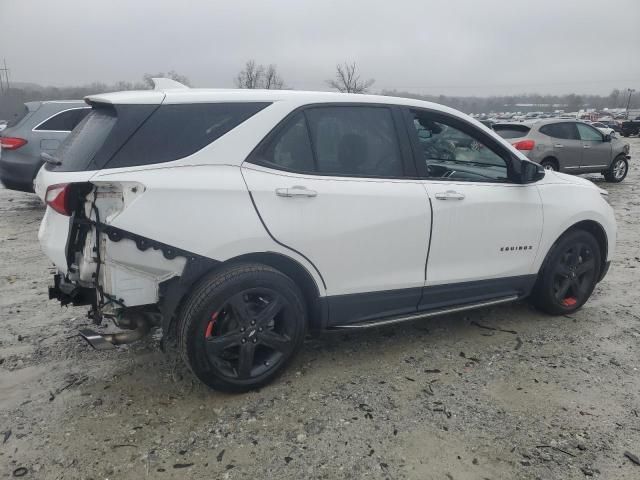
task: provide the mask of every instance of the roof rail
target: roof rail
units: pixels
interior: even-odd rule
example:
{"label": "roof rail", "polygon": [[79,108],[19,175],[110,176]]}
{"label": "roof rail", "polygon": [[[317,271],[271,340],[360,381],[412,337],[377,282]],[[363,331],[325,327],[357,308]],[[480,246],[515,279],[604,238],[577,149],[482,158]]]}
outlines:
{"label": "roof rail", "polygon": [[162,78],[152,78],[154,86],[154,90],[178,89],[188,89],[189,87],[181,83],[176,81],[169,78],[165,78],[161,77]]}

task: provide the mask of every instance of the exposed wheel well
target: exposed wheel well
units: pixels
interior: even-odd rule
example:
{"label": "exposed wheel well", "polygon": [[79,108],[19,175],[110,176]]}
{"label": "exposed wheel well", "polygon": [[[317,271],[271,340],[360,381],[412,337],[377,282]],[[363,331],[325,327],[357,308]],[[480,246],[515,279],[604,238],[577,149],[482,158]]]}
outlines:
{"label": "exposed wheel well", "polygon": [[327,317],[326,306],[326,302],[322,302],[317,284],[306,268],[296,261],[284,255],[272,252],[262,252],[243,255],[229,260],[220,265],[226,265],[230,263],[249,262],[254,262],[264,264],[272,267],[278,270],[292,279],[300,289],[303,295],[308,312],[310,330],[317,330],[323,328]]}

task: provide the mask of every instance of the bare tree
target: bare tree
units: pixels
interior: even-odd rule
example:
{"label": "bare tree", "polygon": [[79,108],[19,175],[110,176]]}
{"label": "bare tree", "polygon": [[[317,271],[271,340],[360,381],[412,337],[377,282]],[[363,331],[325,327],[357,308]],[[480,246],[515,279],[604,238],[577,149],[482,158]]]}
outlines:
{"label": "bare tree", "polygon": [[264,65],[258,64],[253,60],[250,60],[245,64],[245,68],[236,76],[235,83],[238,88],[255,89],[280,89],[284,88],[284,81],[277,71],[276,65],[271,64],[266,67]]}
{"label": "bare tree", "polygon": [[331,80],[327,80],[327,83],[333,88],[344,93],[366,93],[369,88],[374,84],[375,79],[361,80],[355,62],[349,64],[346,62],[342,65],[338,64],[336,67],[336,78]]}
{"label": "bare tree", "polygon": [[245,68],[237,75],[235,80],[236,86],[240,88],[252,89],[261,88],[262,79],[264,75],[264,67],[261,65],[257,65],[253,59],[246,62]]}
{"label": "bare tree", "polygon": [[284,82],[282,78],[277,71],[277,67],[273,64],[270,64],[264,71],[263,88],[268,89],[284,89]]}

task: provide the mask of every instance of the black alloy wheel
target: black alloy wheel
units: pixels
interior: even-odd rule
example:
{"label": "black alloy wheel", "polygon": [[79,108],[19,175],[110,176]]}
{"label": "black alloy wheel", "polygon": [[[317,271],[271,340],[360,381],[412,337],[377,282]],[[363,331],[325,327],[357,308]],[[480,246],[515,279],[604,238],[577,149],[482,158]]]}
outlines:
{"label": "black alloy wheel", "polygon": [[296,319],[293,310],[284,297],[274,290],[266,288],[251,288],[242,291],[229,298],[221,309],[211,312],[204,334],[208,360],[221,376],[237,379],[248,379],[256,377],[277,366],[293,350],[292,335],[295,330]]}
{"label": "black alloy wheel", "polygon": [[593,234],[584,230],[575,229],[564,234],[551,249],[543,265],[531,295],[531,299],[535,306],[544,312],[554,315],[563,315],[577,310],[582,307],[591,295],[599,279],[602,266],[601,261],[601,249]]}
{"label": "black alloy wheel", "polygon": [[212,388],[225,391],[239,392],[257,388],[273,380],[295,354],[303,342],[306,328],[306,309],[301,292],[291,279],[273,268],[259,264],[239,264],[225,267],[205,277],[186,301],[179,320],[178,333],[179,347],[184,360],[198,378]]}
{"label": "black alloy wheel", "polygon": [[596,279],[597,267],[593,252],[590,246],[585,243],[577,243],[570,246],[562,253],[558,262],[554,270],[553,283],[553,294],[556,302],[565,307],[572,307],[580,303],[584,303],[590,294],[590,289]]}

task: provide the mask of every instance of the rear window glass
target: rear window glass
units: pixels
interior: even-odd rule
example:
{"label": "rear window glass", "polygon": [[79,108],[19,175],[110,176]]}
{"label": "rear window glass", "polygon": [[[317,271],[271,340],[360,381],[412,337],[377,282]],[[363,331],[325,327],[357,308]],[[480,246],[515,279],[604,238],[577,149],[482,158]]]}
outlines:
{"label": "rear window glass", "polygon": [[12,127],[17,125],[26,117],[29,112],[29,110],[26,105],[25,105],[21,111],[15,114],[8,120],[7,127]]}
{"label": "rear window glass", "polygon": [[58,160],[63,163],[58,170],[67,171],[74,171],[83,170],[102,146],[117,120],[117,115],[114,108],[105,106],[100,108],[93,109],[64,140],[54,156]]}
{"label": "rear window glass", "polygon": [[89,112],[91,108],[73,108],[56,114],[36,127],[35,130],[40,131],[72,131],[79,123]]}
{"label": "rear window glass", "polygon": [[526,136],[531,129],[525,125],[503,125],[497,124],[493,126],[494,131],[499,134],[502,138],[509,139],[518,138]]}
{"label": "rear window glass", "polygon": [[142,125],[107,164],[105,168],[111,168],[168,162],[188,156],[203,148],[231,130],[270,104],[268,103],[201,103],[199,104],[186,104],[162,105]]}

